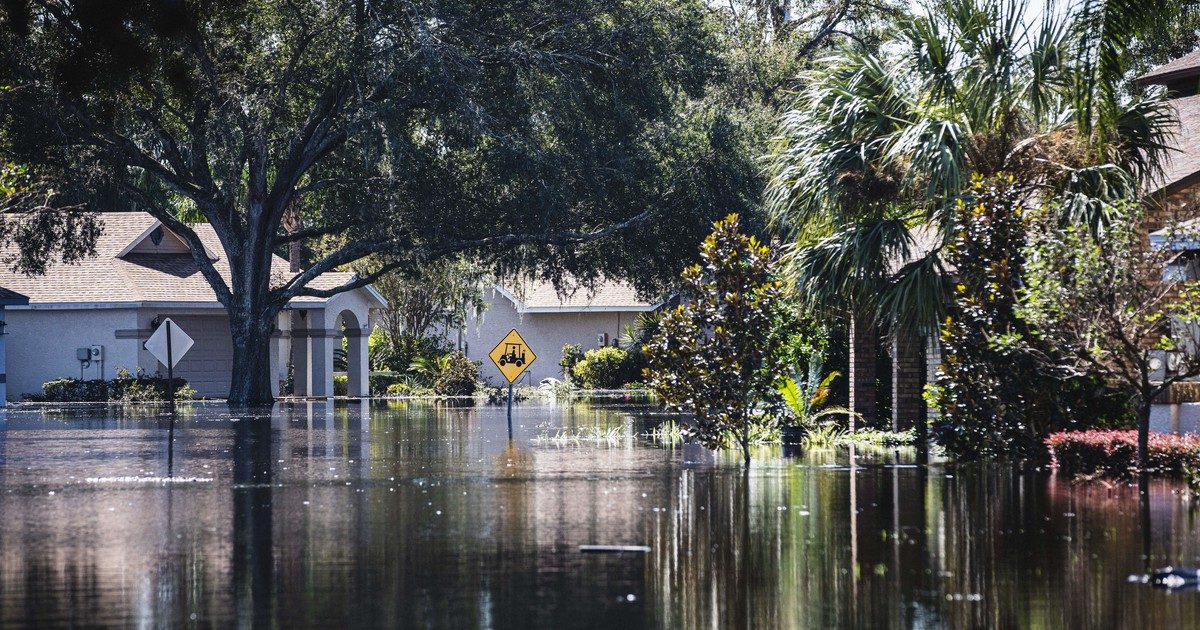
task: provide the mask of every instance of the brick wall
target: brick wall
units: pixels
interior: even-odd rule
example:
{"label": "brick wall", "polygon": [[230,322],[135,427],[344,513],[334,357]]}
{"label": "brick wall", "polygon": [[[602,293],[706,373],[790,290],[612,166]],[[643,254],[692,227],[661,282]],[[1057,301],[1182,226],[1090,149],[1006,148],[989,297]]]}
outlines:
{"label": "brick wall", "polygon": [[[876,362],[877,348],[879,338],[868,318],[852,317],[850,322],[849,383],[850,405],[851,410],[861,415],[864,422],[869,423],[874,420],[877,414],[877,366]],[[858,421],[852,416],[850,422],[850,430],[856,428]]]}
{"label": "brick wall", "polygon": [[922,395],[927,368],[926,363],[925,348],[921,337],[897,333],[892,340],[892,430],[902,431],[912,428],[923,418],[925,410]]}

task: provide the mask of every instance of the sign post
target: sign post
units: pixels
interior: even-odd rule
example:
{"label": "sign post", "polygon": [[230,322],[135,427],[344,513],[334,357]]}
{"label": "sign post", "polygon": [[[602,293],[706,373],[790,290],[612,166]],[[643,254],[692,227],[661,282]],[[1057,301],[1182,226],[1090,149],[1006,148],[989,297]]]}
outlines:
{"label": "sign post", "polygon": [[175,390],[173,368],[194,345],[194,340],[167,317],[158,328],[144,344],[144,348],[152,354],[161,363],[167,366],[168,372],[168,388],[169,410],[173,417],[175,410]]}
{"label": "sign post", "polygon": [[536,359],[536,355],[517,331],[513,328],[488,355],[508,382],[508,390],[507,413],[509,439],[512,440],[512,420],[513,384]]}
{"label": "sign post", "polygon": [[167,391],[169,403],[169,411],[174,417],[175,411],[175,391],[173,373],[173,367],[172,336],[171,332],[172,322],[168,319],[165,324],[167,331],[166,336],[167,356],[168,378],[168,387]]}

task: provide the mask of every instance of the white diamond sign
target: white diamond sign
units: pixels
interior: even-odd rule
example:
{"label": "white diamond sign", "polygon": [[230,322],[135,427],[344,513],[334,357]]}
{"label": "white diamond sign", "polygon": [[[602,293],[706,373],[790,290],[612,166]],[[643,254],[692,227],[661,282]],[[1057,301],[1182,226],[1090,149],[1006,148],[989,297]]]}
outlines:
{"label": "white diamond sign", "polygon": [[[176,366],[182,358],[194,344],[194,340],[189,336],[175,323],[167,317],[145,343],[144,348],[157,358],[159,362],[172,368]],[[170,363],[168,366],[168,335],[170,335]]]}

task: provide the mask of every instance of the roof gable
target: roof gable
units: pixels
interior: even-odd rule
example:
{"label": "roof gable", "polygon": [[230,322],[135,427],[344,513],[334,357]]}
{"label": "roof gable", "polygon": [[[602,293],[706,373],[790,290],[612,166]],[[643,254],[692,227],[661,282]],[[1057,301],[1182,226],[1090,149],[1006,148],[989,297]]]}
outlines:
{"label": "roof gable", "polygon": [[[116,255],[117,258],[124,258],[131,254],[191,254],[191,248],[183,239],[161,223],[161,221],[156,220],[148,226]],[[206,243],[205,250],[210,260],[217,261],[218,257]]]}

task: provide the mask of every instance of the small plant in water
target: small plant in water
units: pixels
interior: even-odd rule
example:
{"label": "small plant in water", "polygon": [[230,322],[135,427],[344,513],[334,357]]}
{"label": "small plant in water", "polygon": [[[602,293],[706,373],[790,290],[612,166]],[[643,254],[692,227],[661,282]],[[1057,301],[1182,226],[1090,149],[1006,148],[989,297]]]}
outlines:
{"label": "small plant in water", "polygon": [[667,420],[651,429],[649,436],[653,442],[663,445],[675,445],[683,442],[683,431],[681,425],[674,420]]}
{"label": "small plant in water", "polygon": [[631,444],[633,435],[627,426],[602,428],[597,426],[583,428],[569,429],[558,429],[554,435],[550,435],[548,431],[544,431],[532,440],[535,444],[548,444],[558,446],[574,445],[578,446],[584,444],[604,446],[618,446],[622,444]]}
{"label": "small plant in water", "polygon": [[808,431],[803,440],[803,446],[810,449],[825,448],[834,448],[846,434],[845,430],[833,423],[827,422],[815,426]]}

